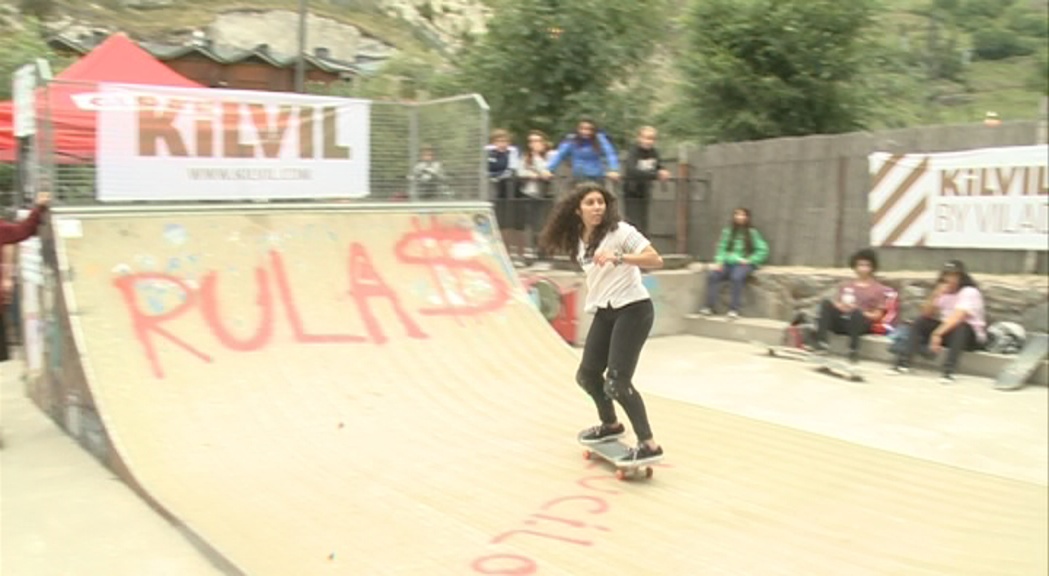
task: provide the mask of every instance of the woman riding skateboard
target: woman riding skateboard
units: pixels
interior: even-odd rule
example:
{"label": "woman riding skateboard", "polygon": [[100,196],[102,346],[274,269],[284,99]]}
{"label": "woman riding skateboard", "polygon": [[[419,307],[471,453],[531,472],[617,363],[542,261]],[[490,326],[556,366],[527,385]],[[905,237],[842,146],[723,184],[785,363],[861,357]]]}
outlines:
{"label": "woman riding skateboard", "polygon": [[620,221],[616,197],[596,182],[581,182],[553,208],[540,237],[540,245],[549,254],[559,253],[571,256],[582,268],[586,276],[587,292],[585,311],[594,315],[575,380],[594,400],[601,423],[580,432],[579,441],[592,444],[625,436],[625,426],[618,422],[613,400],[617,401],[625,410],[639,442],[621,461],[640,463],[661,458],[664,450],[654,441],[642,396],[631,383],[642,349],[654,323],[654,308],[650,295],[642,282],[641,270],[662,268],[662,257],[633,225]]}

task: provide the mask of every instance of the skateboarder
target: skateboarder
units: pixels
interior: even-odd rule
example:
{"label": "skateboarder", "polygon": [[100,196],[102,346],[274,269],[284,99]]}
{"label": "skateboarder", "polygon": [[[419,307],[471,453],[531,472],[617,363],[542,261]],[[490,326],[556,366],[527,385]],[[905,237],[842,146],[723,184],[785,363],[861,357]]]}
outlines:
{"label": "skateboarder", "polygon": [[983,296],[975,282],[967,272],[961,260],[951,260],[944,265],[935,287],[922,306],[921,317],[914,321],[902,353],[898,355],[890,374],[908,373],[912,356],[928,343],[928,352],[935,354],[946,348],[947,354],[942,370],[941,383],[947,384],[954,381],[954,373],[963,350],[973,351],[983,347],[987,338]]}
{"label": "skateboarder", "polygon": [[618,422],[613,399],[624,408],[639,442],[622,460],[639,463],[660,458],[664,450],[654,441],[642,396],[631,384],[640,353],[654,323],[654,307],[649,293],[643,284],[640,269],[656,269],[662,267],[662,258],[647,239],[631,225],[620,220],[617,199],[606,189],[596,182],[581,182],[553,208],[540,237],[540,245],[549,254],[561,253],[571,256],[585,271],[587,287],[585,311],[594,315],[575,380],[594,400],[601,423],[580,433],[579,440],[585,443],[597,443],[625,435],[624,425]]}

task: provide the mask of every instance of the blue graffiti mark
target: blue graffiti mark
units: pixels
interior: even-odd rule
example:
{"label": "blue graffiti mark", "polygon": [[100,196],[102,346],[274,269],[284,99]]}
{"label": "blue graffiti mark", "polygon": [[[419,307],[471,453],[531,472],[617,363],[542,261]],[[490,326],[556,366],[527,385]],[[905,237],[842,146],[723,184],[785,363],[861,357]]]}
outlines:
{"label": "blue graffiti mark", "polygon": [[165,311],[165,304],[158,296],[154,294],[150,294],[147,298],[147,302],[150,310],[153,314],[159,314]]}
{"label": "blue graffiti mark", "polygon": [[178,224],[166,224],[164,231],[164,237],[171,243],[177,245],[182,245],[188,240],[188,233],[184,227]]}
{"label": "blue graffiti mark", "polygon": [[167,270],[170,273],[179,270],[181,267],[181,263],[180,259],[176,257],[170,258],[168,263]]}

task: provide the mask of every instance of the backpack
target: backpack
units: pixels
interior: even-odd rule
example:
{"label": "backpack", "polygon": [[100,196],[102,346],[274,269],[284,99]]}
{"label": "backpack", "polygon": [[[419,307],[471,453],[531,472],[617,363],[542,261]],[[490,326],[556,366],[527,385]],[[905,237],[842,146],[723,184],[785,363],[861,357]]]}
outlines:
{"label": "backpack", "polygon": [[1026,330],[1019,324],[1015,322],[1003,321],[999,321],[994,323],[987,328],[987,337],[986,350],[990,352],[1001,354],[1018,354],[1023,348],[1026,342]]}
{"label": "backpack", "polygon": [[886,311],[880,321],[871,327],[871,334],[886,335],[892,334],[896,330],[896,326],[899,316],[899,296],[896,290],[889,288],[885,290],[886,302]]}

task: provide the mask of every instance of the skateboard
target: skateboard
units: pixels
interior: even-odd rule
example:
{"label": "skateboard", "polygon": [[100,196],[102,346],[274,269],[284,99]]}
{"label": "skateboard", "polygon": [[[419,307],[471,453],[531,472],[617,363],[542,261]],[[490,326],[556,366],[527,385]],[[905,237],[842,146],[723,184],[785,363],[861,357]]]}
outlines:
{"label": "skateboard", "polygon": [[842,359],[826,356],[820,358],[820,365],[815,369],[819,372],[848,380],[854,382],[864,382],[865,379],[857,365]]}
{"label": "skateboard", "polygon": [[592,460],[597,456],[613,464],[616,468],[616,479],[625,480],[630,476],[644,474],[645,478],[651,478],[655,470],[651,467],[652,463],[660,461],[662,457],[639,464],[634,464],[619,462],[618,459],[628,454],[630,447],[621,441],[613,439],[594,444],[580,443],[587,447],[583,455],[585,460]]}
{"label": "skateboard", "polygon": [[1040,333],[1032,335],[1016,358],[1012,360],[1009,365],[996,377],[995,388],[999,390],[1017,390],[1025,387],[1026,381],[1049,352],[1049,334]]}
{"label": "skateboard", "polygon": [[845,360],[831,356],[831,352],[823,353],[817,353],[804,348],[786,345],[776,345],[760,342],[754,343],[764,349],[769,356],[799,360],[814,364],[816,371],[855,382],[862,382],[866,380],[857,366]]}

